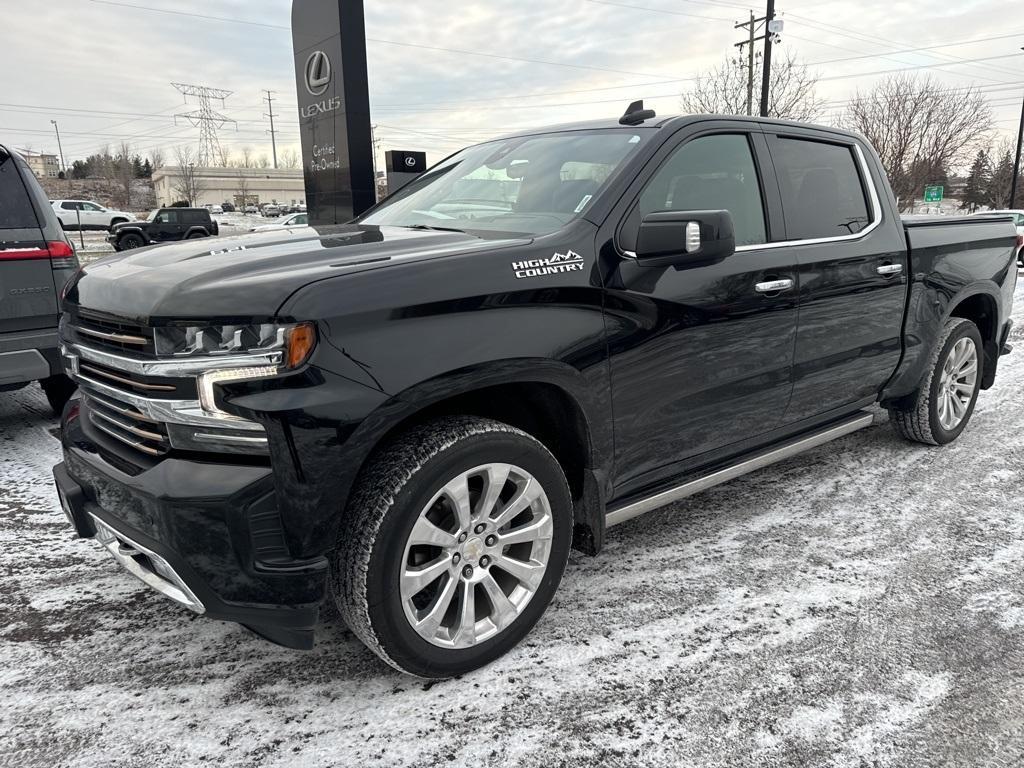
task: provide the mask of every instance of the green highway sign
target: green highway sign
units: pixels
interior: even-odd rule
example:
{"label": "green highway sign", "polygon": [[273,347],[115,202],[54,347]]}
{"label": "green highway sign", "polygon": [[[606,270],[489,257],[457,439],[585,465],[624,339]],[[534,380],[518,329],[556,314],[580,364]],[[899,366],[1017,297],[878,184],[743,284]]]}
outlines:
{"label": "green highway sign", "polygon": [[924,203],[935,203],[940,202],[943,198],[944,187],[940,185],[935,185],[931,186],[926,186],[924,192]]}

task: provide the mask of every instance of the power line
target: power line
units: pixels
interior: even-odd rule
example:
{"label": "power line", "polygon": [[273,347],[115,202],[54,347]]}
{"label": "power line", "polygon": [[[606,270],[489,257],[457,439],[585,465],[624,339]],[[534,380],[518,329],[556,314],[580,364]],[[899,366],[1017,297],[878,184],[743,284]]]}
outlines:
{"label": "power line", "polygon": [[[451,48],[369,37],[366,41],[381,44],[494,59],[568,68],[574,69],[636,75],[647,77],[668,77],[657,73],[631,71],[595,66],[511,56],[502,54]],[[90,2],[116,6],[142,11],[175,15],[228,23],[243,24],[275,29],[290,30],[288,26],[270,24],[241,19],[213,16],[184,11],[156,8],[111,0],[90,0]]]}

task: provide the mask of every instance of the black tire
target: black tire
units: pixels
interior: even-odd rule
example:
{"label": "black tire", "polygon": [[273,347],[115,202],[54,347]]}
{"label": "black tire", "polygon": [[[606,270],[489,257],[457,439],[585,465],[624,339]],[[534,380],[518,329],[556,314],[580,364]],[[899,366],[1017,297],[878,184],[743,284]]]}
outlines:
{"label": "black tire", "polygon": [[69,378],[61,373],[40,381],[40,385],[54,414],[58,416],[62,414],[65,405],[77,389],[77,385]]}
{"label": "black tire", "polygon": [[119,238],[117,242],[117,250],[121,251],[135,249],[147,245],[141,235],[134,233],[126,233]]}
{"label": "black tire", "polygon": [[127,219],[119,217],[112,220],[108,229],[109,233],[113,233],[117,225],[122,223],[126,223]]}
{"label": "black tire", "polygon": [[193,232],[188,235],[185,239],[194,239],[201,238],[209,236],[199,232]]}
{"label": "black tire", "polygon": [[[918,389],[910,396],[888,406],[892,424],[900,435],[911,441],[932,445],[944,445],[953,441],[963,432],[970,420],[976,404],[982,378],[984,362],[983,345],[979,330],[972,321],[962,318],[952,317],[946,321],[930,360],[927,372]],[[943,367],[957,342],[967,337],[974,342],[978,366],[972,394],[965,414],[953,429],[945,429],[940,422],[938,405]]]}
{"label": "black tire", "polygon": [[[332,589],[343,621],[379,657],[400,671],[427,679],[441,679],[458,675],[490,663],[518,644],[539,620],[559,585],[569,554],[572,526],[572,503],[565,476],[556,459],[539,441],[518,429],[496,421],[471,417],[448,417],[416,427],[397,438],[377,454],[361,472],[345,514],[332,570]],[[531,599],[501,632],[468,648],[441,648],[419,635],[405,615],[399,584],[408,538],[425,505],[452,477],[490,462],[513,463],[533,475],[546,493],[552,515],[552,537],[546,569]]]}

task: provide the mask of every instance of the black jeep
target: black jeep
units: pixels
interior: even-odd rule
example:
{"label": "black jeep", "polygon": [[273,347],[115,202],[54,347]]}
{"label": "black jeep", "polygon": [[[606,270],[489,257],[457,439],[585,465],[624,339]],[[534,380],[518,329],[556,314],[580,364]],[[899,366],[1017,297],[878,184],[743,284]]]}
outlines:
{"label": "black jeep", "polygon": [[107,239],[117,251],[128,250],[164,242],[219,235],[219,225],[212,218],[209,210],[204,208],[162,208],[152,211],[145,220],[129,222],[116,225]]}

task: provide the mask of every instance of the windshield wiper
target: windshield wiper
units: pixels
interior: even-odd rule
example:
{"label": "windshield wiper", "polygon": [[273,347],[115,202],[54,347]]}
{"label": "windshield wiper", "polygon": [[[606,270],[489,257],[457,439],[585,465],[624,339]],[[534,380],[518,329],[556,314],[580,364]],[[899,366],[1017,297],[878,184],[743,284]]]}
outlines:
{"label": "windshield wiper", "polygon": [[423,230],[446,231],[452,232],[465,233],[465,230],[459,229],[460,228],[436,226],[423,224],[417,224],[413,225],[402,225],[403,228],[406,228],[418,230]]}

